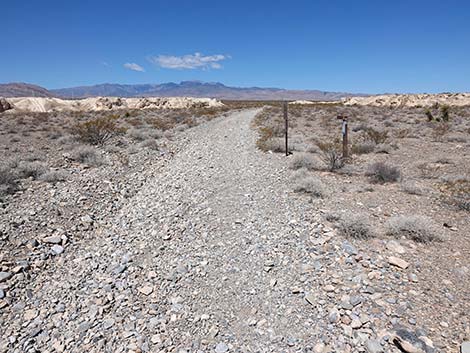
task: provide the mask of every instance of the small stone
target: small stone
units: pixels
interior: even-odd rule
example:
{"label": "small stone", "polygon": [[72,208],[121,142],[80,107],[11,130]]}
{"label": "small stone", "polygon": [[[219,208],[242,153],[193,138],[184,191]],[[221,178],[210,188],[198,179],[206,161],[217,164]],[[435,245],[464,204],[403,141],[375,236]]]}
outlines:
{"label": "small stone", "polygon": [[152,335],[151,340],[151,341],[153,344],[157,344],[162,342],[162,338],[160,334],[154,334],[156,335]]}
{"label": "small stone", "polygon": [[409,263],[402,259],[397,257],[392,256],[388,258],[388,262],[392,265],[399,267],[402,269],[404,269],[408,268],[409,264]]}
{"label": "small stone", "polygon": [[112,319],[108,319],[103,322],[103,325],[104,329],[108,329],[112,327],[114,325],[115,321],[115,320],[111,318]]}
{"label": "small stone", "polygon": [[444,328],[448,328],[449,326],[447,322],[440,322],[440,326]]}
{"label": "small stone", "polygon": [[350,300],[349,301],[352,306],[356,306],[360,304],[361,302],[362,304],[363,298],[360,296],[351,296]]}
{"label": "small stone", "polygon": [[43,242],[49,244],[59,244],[63,241],[62,240],[60,237],[56,236],[50,236],[42,239]]}
{"label": "small stone", "polygon": [[0,299],[3,299],[5,297],[5,293],[4,290],[0,289]]}
{"label": "small stone", "polygon": [[313,351],[316,353],[323,353],[325,348],[325,344],[321,342],[319,343],[318,343],[314,346]]}
{"label": "small stone", "polygon": [[332,309],[328,315],[328,319],[330,323],[337,323],[339,321],[340,317],[340,315],[337,309],[335,308],[333,309]]}
{"label": "small stone", "polygon": [[12,273],[8,272],[2,272],[4,271],[0,272],[0,282],[3,282],[11,278],[12,277]]}
{"label": "small stone", "polygon": [[354,329],[357,329],[361,327],[362,326],[362,322],[358,319],[356,318],[355,317],[352,321],[350,326]]}
{"label": "small stone", "polygon": [[316,304],[316,299],[312,292],[309,292],[305,297],[306,300],[309,304],[314,305]]}
{"label": "small stone", "polygon": [[325,291],[328,292],[333,292],[335,290],[334,286],[330,285],[326,285],[324,288]]}
{"label": "small stone", "polygon": [[391,251],[399,254],[403,254],[406,252],[405,248],[396,241],[394,240],[392,240],[388,242],[387,241],[386,248]]}
{"label": "small stone", "polygon": [[470,341],[465,341],[461,344],[460,351],[462,353],[470,353]]}
{"label": "small stone", "polygon": [[151,294],[153,291],[153,287],[149,286],[143,286],[145,287],[141,287],[137,290],[141,293],[147,296]]}
{"label": "small stone", "polygon": [[366,341],[366,346],[367,352],[372,353],[379,353],[383,352],[383,349],[379,342],[376,340],[370,340]]}
{"label": "small stone", "polygon": [[229,351],[229,348],[225,343],[221,342],[216,345],[215,350],[216,353],[224,353]]}
{"label": "small stone", "polygon": [[63,253],[64,249],[62,246],[58,245],[55,245],[51,247],[51,253],[54,255],[59,255]]}
{"label": "small stone", "polygon": [[23,317],[25,321],[30,321],[34,319],[38,316],[38,311],[34,309],[29,309],[31,310],[26,310]]}

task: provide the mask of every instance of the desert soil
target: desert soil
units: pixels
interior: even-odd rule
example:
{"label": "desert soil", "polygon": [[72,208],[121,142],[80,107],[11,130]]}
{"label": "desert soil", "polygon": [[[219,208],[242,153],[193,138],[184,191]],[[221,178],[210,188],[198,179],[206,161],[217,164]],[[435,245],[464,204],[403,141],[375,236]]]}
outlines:
{"label": "desert soil", "polygon": [[[50,351],[80,352],[400,352],[392,342],[395,334],[427,352],[455,352],[468,330],[469,293],[454,293],[451,289],[438,294],[427,294],[428,286],[419,276],[419,259],[415,259],[415,249],[404,247],[390,239],[374,240],[377,246],[370,246],[366,241],[345,240],[323,222],[322,211],[308,198],[293,193],[289,180],[292,172],[288,167],[288,159],[279,154],[263,153],[256,148],[257,133],[250,125],[258,110],[252,109],[215,119],[186,131],[178,138],[178,152],[168,161],[146,165],[145,180],[137,174],[130,176],[143,182],[138,192],[122,202],[118,210],[108,210],[107,217],[96,224],[91,234],[66,243],[59,239],[65,251],[41,257],[47,247],[32,247],[24,254],[32,266],[23,266],[12,263],[2,265],[1,331],[1,351],[18,352]],[[432,307],[438,322],[428,322],[418,314],[425,307]],[[389,256],[403,258],[391,262]],[[112,178],[108,189],[114,190]],[[51,203],[57,197],[51,192]],[[409,262],[405,267],[400,260]]]}

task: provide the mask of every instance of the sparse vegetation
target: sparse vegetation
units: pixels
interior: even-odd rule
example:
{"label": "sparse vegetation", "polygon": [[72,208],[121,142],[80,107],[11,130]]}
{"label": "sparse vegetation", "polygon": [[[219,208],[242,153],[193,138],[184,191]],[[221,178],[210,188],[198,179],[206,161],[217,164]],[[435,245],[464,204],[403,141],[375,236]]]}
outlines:
{"label": "sparse vegetation", "polygon": [[368,239],[374,237],[375,233],[370,225],[366,215],[362,214],[344,213],[346,214],[336,215],[336,221],[334,217],[330,217],[335,223],[335,225],[341,235],[348,238],[363,239]]}
{"label": "sparse vegetation", "polygon": [[100,166],[104,164],[104,161],[99,152],[96,148],[89,146],[85,146],[81,145],[83,146],[79,146],[72,151],[72,157],[75,161],[86,164],[92,166]]}
{"label": "sparse vegetation", "polygon": [[310,170],[320,169],[318,165],[318,161],[316,159],[312,154],[308,153],[297,153],[295,154],[294,154],[290,163],[290,168],[295,170],[303,168]]}
{"label": "sparse vegetation", "polygon": [[373,182],[380,183],[395,182],[399,180],[401,176],[400,168],[390,165],[383,162],[376,162],[369,166],[368,171],[367,169],[366,175],[370,177]]}
{"label": "sparse vegetation", "polygon": [[316,197],[323,197],[327,194],[323,183],[319,179],[315,177],[310,175],[305,175],[307,176],[297,177],[293,178],[294,184],[294,192],[306,193]]}
{"label": "sparse vegetation", "polygon": [[125,129],[117,125],[118,116],[111,115],[104,117],[100,117],[81,123],[77,124],[72,130],[72,134],[76,135],[82,142],[88,143],[94,145],[102,145],[112,137],[125,132]]}
{"label": "sparse vegetation", "polygon": [[440,240],[439,237],[431,225],[432,225],[432,221],[424,217],[412,215],[413,216],[397,216],[390,218],[386,225],[387,229],[387,234],[396,238],[404,237],[417,242],[426,243],[433,241]]}

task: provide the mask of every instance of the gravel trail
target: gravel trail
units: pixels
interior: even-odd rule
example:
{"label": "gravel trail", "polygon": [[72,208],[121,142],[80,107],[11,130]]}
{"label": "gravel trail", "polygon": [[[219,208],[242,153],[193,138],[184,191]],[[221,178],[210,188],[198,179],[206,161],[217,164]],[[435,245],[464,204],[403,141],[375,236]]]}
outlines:
{"label": "gravel trail", "polygon": [[[262,153],[255,148],[256,133],[249,125],[258,110],[246,110],[215,119],[185,132],[181,150],[169,162],[150,178],[117,214],[111,215],[108,224],[97,228],[95,236],[67,247],[50,261],[50,265],[32,278],[22,297],[2,312],[2,322],[9,324],[0,346],[4,351],[21,352],[49,351],[66,352],[347,352],[399,352],[392,345],[388,329],[412,317],[412,300],[421,298],[419,289],[410,290],[407,286],[413,285],[406,273],[389,264],[381,254],[363,255],[349,242],[336,235],[335,231],[323,225],[319,214],[321,205],[308,197],[293,193],[286,158],[281,155]],[[406,338],[416,344],[424,342],[412,333],[404,330]],[[425,345],[427,353],[435,351]]]}

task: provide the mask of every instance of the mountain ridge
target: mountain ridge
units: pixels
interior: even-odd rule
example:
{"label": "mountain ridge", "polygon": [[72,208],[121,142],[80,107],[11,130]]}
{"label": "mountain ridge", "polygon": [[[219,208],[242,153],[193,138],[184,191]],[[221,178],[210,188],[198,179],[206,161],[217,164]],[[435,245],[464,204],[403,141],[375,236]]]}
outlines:
{"label": "mountain ridge", "polygon": [[[47,90],[39,86],[21,83],[0,84],[0,96],[9,97],[31,96],[46,97],[75,98],[81,98],[102,96],[107,97],[173,97],[177,96],[206,97],[219,99],[236,100],[319,100],[327,101],[338,100],[344,98],[356,96],[365,96],[362,94],[355,94],[343,92],[331,92],[316,90],[290,90],[286,89],[269,87],[265,88],[261,87],[235,87],[227,86],[219,82],[185,81],[181,81],[180,83],[170,82],[158,84],[124,84],[108,83],[86,86],[80,86]],[[8,86],[12,86],[10,90]]]}

